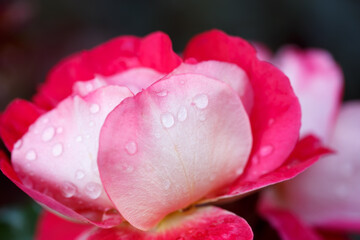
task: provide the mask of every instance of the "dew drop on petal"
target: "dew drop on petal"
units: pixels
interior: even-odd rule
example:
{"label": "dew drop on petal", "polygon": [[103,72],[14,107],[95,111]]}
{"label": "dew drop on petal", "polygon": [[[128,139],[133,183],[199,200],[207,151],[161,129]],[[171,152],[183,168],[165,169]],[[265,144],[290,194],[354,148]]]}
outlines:
{"label": "dew drop on petal", "polygon": [[125,163],[125,164],[122,165],[122,171],[128,173],[130,173],[134,171],[134,167]]}
{"label": "dew drop on petal", "polygon": [[70,198],[74,196],[76,192],[76,186],[70,182],[64,182],[61,187],[62,195],[66,198]]}
{"label": "dew drop on petal", "polygon": [[260,148],[259,152],[260,156],[264,157],[268,156],[272,153],[274,149],[273,146],[269,145],[265,146],[264,146]]}
{"label": "dew drop on petal", "polygon": [[204,113],[200,113],[202,114],[199,114],[199,119],[202,123],[203,122],[206,120],[206,117]]}
{"label": "dew drop on petal", "polygon": [[85,193],[88,197],[92,199],[96,199],[100,197],[102,191],[101,187],[98,183],[92,182],[90,182],[86,184],[85,189]]}
{"label": "dew drop on petal", "polygon": [[157,92],[156,95],[162,97],[164,97],[168,95],[168,91],[166,90],[162,90],[164,91]]}
{"label": "dew drop on petal", "polygon": [[63,145],[60,143],[56,144],[55,144],[52,149],[52,153],[54,157],[57,157],[61,155],[63,151]]}
{"label": "dew drop on petal", "polygon": [[53,138],[55,133],[55,129],[52,127],[48,127],[50,128],[45,129],[42,135],[42,139],[44,142],[48,142],[49,141]]}
{"label": "dew drop on petal", "polygon": [[30,161],[32,161],[36,159],[37,157],[37,155],[35,151],[33,150],[29,150],[26,154],[25,158]]}
{"label": "dew drop on petal", "polygon": [[89,124],[90,127],[93,127],[95,123],[92,121],[90,121]]}
{"label": "dew drop on petal", "polygon": [[59,135],[60,134],[63,132],[63,128],[62,127],[58,127],[56,131]]}
{"label": "dew drop on petal", "polygon": [[174,118],[172,114],[168,112],[161,114],[161,121],[162,125],[166,128],[170,128],[174,125],[175,121]]}
{"label": "dew drop on petal", "polygon": [[186,120],[187,116],[187,109],[183,106],[181,106],[177,114],[178,121],[182,122]]}
{"label": "dew drop on petal", "polygon": [[193,102],[197,108],[201,109],[205,109],[208,105],[208,99],[207,95],[203,94],[198,94],[200,95],[197,95],[193,98]]}
{"label": "dew drop on petal", "polygon": [[273,124],[275,120],[272,118],[270,118],[268,122],[268,125],[271,126]]}
{"label": "dew drop on petal", "polygon": [[77,142],[81,142],[82,140],[82,136],[77,136],[75,140]]}
{"label": "dew drop on petal", "polygon": [[134,155],[137,151],[137,146],[136,142],[132,141],[128,142],[125,146],[125,149],[128,154],[130,155]]}
{"label": "dew drop on petal", "polygon": [[236,170],[236,175],[238,176],[242,174],[244,169],[242,168],[240,168]]}
{"label": "dew drop on petal", "polygon": [[47,118],[45,118],[41,121],[45,124],[49,122],[49,119]]}
{"label": "dew drop on petal", "polygon": [[98,111],[99,113],[100,107],[98,104],[91,104],[90,108],[90,112],[93,114],[97,113]]}
{"label": "dew drop on petal", "polygon": [[79,180],[83,179],[85,177],[85,173],[81,170],[77,170],[75,173],[75,178]]}
{"label": "dew drop on petal", "polygon": [[14,149],[18,149],[22,146],[22,142],[23,143],[21,139],[17,141],[14,145]]}

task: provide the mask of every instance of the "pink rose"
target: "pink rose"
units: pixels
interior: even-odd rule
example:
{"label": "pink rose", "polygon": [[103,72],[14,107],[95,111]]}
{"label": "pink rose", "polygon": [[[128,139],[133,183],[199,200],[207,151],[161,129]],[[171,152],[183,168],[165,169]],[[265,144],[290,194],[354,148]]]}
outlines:
{"label": "pink rose", "polygon": [[265,192],[260,207],[262,214],[277,228],[284,239],[324,239],[319,234],[306,226],[334,231],[339,230],[360,231],[360,212],[359,203],[360,189],[358,183],[360,179],[356,173],[360,168],[360,146],[357,138],[360,134],[360,102],[345,103],[339,111],[343,81],[341,69],[337,65],[329,53],[319,49],[300,50],[293,47],[285,47],[275,57],[272,61],[288,75],[301,104],[303,124],[300,131],[304,133],[312,133],[318,136],[336,152],[332,155],[324,157],[305,172],[295,178]]}
{"label": "pink rose", "polygon": [[[215,207],[200,207],[184,212],[179,211],[190,207],[238,196],[271,184],[291,178],[311,165],[322,154],[326,152],[315,137],[306,137],[298,142],[300,123],[300,106],[287,78],[284,74],[270,64],[258,60],[252,46],[241,38],[229,36],[217,29],[195,36],[185,49],[182,59],[172,51],[170,39],[160,31],[141,38],[127,36],[116,38],[91,50],[78,53],[64,60],[54,68],[31,102],[16,99],[1,116],[0,132],[4,142],[11,152],[11,163],[2,155],[1,170],[24,191],[41,204],[71,219],[89,222],[99,227],[107,228],[120,225],[108,231],[99,229],[93,236],[130,234],[140,237],[165,235],[169,237],[201,235],[228,236],[221,239],[232,239],[235,235],[242,239],[252,239],[252,232],[246,222],[233,214]],[[220,224],[209,225],[214,219],[223,219]],[[128,222],[135,228],[120,224],[124,220]],[[148,232],[136,230],[157,229]],[[190,233],[188,228],[199,229]]]}

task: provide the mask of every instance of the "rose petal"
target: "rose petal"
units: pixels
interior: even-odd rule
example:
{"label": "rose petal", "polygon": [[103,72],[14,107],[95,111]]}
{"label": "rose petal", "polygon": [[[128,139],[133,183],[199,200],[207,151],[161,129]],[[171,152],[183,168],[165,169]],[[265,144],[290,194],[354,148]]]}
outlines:
{"label": "rose petal", "polygon": [[192,39],[186,48],[184,55],[185,59],[194,58],[199,61],[214,60],[235,63],[247,73],[253,88],[254,94],[254,105],[251,113],[250,118],[254,140],[251,161],[248,165],[245,174],[248,180],[255,180],[260,176],[270,172],[282,165],[293,149],[298,139],[298,135],[300,127],[300,117],[301,113],[299,103],[294,93],[286,76],[270,64],[258,60],[254,49],[251,45],[241,38],[229,36],[218,30],[213,30],[196,36]]}
{"label": "rose petal", "polygon": [[308,170],[291,181],[282,186],[282,196],[287,204],[287,207],[292,210],[297,214],[306,222],[313,225],[325,227],[330,227],[334,229],[360,231],[360,185],[359,187],[360,176],[358,173],[360,170],[360,142],[358,139],[360,135],[360,102],[346,103],[341,110],[329,145],[337,151],[334,155],[323,158]]}
{"label": "rose petal", "polygon": [[304,223],[298,218],[289,211],[279,208],[275,208],[270,204],[269,206],[263,198],[259,206],[259,212],[278,232],[282,240],[323,240],[323,238],[315,231]]}
{"label": "rose petal", "polygon": [[14,145],[27,131],[29,127],[44,111],[40,109],[33,104],[24,100],[16,99],[8,105],[7,109],[3,113],[0,117],[0,135],[7,148],[12,151]]}
{"label": "rose petal", "polygon": [[78,236],[87,230],[89,230],[94,227],[91,225],[71,222],[53,214],[49,212],[44,211],[41,215],[39,220],[37,224],[35,239],[38,240],[75,240]]}
{"label": "rose petal", "polygon": [[19,177],[26,186],[49,196],[69,207],[93,221],[105,221],[115,224],[120,220],[118,214],[102,219],[104,214],[112,211],[113,206],[103,189],[97,166],[97,153],[100,130],[109,112],[125,98],[133,95],[127,88],[115,86],[108,86],[97,90],[83,98],[77,96],[69,97],[62,102],[53,110],[41,116],[15,147],[12,153],[12,164]]}
{"label": "rose petal", "polygon": [[159,32],[155,32],[141,39],[133,36],[122,36],[111,40],[91,50],[79,53],[65,59],[52,69],[46,81],[39,89],[39,93],[35,95],[33,99],[35,103],[45,109],[49,110],[56,106],[59,102],[71,94],[73,88],[73,84],[78,81],[85,81],[94,79],[98,75],[108,77],[132,68],[139,67],[151,68],[162,73],[167,73],[171,71],[181,63],[181,59],[173,52],[171,41],[166,34]]}
{"label": "rose petal", "polygon": [[343,87],[343,78],[341,70],[332,57],[328,52],[322,50],[316,49],[301,50],[294,47],[289,46],[282,49],[277,55],[273,61],[289,78],[296,94],[299,98],[302,111],[302,120],[301,135],[311,134],[315,134],[320,137],[323,141],[329,139],[341,99]]}
{"label": "rose petal", "polygon": [[147,232],[143,232],[124,224],[112,229],[97,229],[84,234],[77,240],[93,240],[98,239],[109,240],[132,239],[143,240],[147,239],[158,240],[164,239],[191,240],[201,240],[205,239],[210,240],[225,240],[229,239],[244,240],[253,240],[253,234],[250,227],[245,220],[227,211],[214,207],[205,207],[181,213],[179,212],[169,216],[158,226],[156,230]]}
{"label": "rose petal", "polygon": [[237,65],[229,63],[216,61],[203,61],[203,62],[192,64],[184,63],[182,64],[172,72],[172,74],[191,73],[201,74],[224,82],[228,84],[237,92],[241,99],[244,106],[248,113],[250,114],[253,103],[253,90],[245,71],[238,67]]}
{"label": "rose petal", "polygon": [[250,152],[252,141],[250,127],[247,115],[236,93],[224,83],[201,75],[188,74],[174,76],[155,83],[149,88],[132,98],[127,99],[110,113],[101,132],[98,164],[104,186],[109,196],[121,214],[134,226],[141,229],[148,229],[152,227],[168,214],[176,210],[184,208],[221,187],[231,182],[242,173]]}

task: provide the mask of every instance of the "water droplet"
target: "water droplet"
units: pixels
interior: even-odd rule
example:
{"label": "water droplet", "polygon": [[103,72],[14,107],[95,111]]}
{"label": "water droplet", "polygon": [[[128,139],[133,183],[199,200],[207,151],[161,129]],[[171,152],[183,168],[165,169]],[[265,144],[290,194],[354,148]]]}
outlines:
{"label": "water droplet", "polygon": [[185,83],[184,79],[183,81],[182,79],[180,82],[181,85],[184,85]]}
{"label": "water droplet", "polygon": [[162,125],[166,128],[171,128],[174,124],[175,123],[174,118],[172,114],[168,112],[161,114],[161,121]]}
{"label": "water droplet", "polygon": [[97,113],[98,111],[99,113],[100,107],[98,104],[92,104],[90,107],[90,112],[93,114]]}
{"label": "water droplet", "polygon": [[129,155],[134,155],[137,151],[137,146],[136,142],[132,141],[131,141],[127,143],[125,147],[125,149]]}
{"label": "water droplet", "polygon": [[93,89],[93,84],[90,82],[86,84],[85,87],[88,92],[91,92]]}
{"label": "water droplet", "polygon": [[259,162],[259,158],[257,156],[253,156],[252,161],[254,164],[258,164]]}
{"label": "water droplet", "polygon": [[167,190],[170,188],[171,184],[170,180],[166,179],[164,182],[164,189]]}
{"label": "water droplet", "polygon": [[25,187],[29,188],[33,188],[33,184],[32,180],[28,177],[26,177],[22,179],[22,182]]}
{"label": "water droplet", "polygon": [[158,95],[156,96],[164,97],[168,95],[168,91],[166,90],[165,90],[155,93]]}
{"label": "water droplet", "polygon": [[94,126],[94,122],[92,121],[90,121],[89,124],[90,127],[93,127]]}
{"label": "water droplet", "polygon": [[77,136],[75,140],[77,142],[81,142],[82,140],[82,136]]}
{"label": "water droplet", "polygon": [[36,159],[37,157],[37,155],[35,151],[33,150],[29,150],[26,154],[25,158],[28,160],[32,161]]}
{"label": "water droplet", "polygon": [[62,195],[66,198],[70,198],[74,196],[76,192],[76,186],[70,182],[64,182],[62,186],[61,187]]}
{"label": "water droplet", "polygon": [[110,209],[108,209],[104,211],[102,218],[103,221],[105,221],[109,219],[112,219],[120,217],[119,213],[116,209],[112,208]]}
{"label": "water droplet", "polygon": [[238,176],[242,174],[244,169],[242,168],[240,168],[236,170],[236,175],[238,175]]}
{"label": "water droplet", "polygon": [[41,121],[45,124],[49,122],[49,119],[47,118],[45,118]]}
{"label": "water droplet", "polygon": [[198,94],[200,95],[197,95],[193,98],[193,102],[197,108],[201,109],[205,109],[208,105],[208,99],[207,95],[203,94]]}
{"label": "water droplet", "polygon": [[177,117],[180,122],[182,122],[186,120],[187,116],[187,109],[183,106],[181,106],[177,114]]}
{"label": "water droplet", "polygon": [[200,113],[202,114],[199,114],[199,120],[202,122],[206,120],[206,115],[204,113]]}
{"label": "water droplet", "polygon": [[85,137],[88,139],[91,137],[90,134],[87,134]]}
{"label": "water droplet", "polygon": [[272,118],[270,118],[268,122],[268,125],[271,126],[273,124],[275,120]]}
{"label": "water droplet", "polygon": [[261,149],[259,151],[260,156],[264,157],[268,156],[272,153],[274,148],[272,147],[274,146],[268,145],[266,146],[261,147]]}
{"label": "water droplet", "polygon": [[96,199],[100,197],[102,190],[101,186],[97,183],[93,182],[89,182],[85,187],[85,193],[88,197],[92,199]]}
{"label": "water droplet", "polygon": [[59,135],[60,134],[63,132],[63,128],[62,127],[58,127],[56,131]]}
{"label": "water droplet", "polygon": [[52,153],[54,157],[57,157],[61,155],[63,151],[63,145],[59,143],[57,144],[55,144],[52,149]]}
{"label": "water droplet", "polygon": [[50,128],[45,129],[42,135],[42,139],[44,142],[48,142],[49,141],[53,138],[55,133],[55,129],[52,127],[48,127]]}
{"label": "water droplet", "polygon": [[14,149],[18,149],[22,146],[22,142],[23,143],[21,139],[17,141],[14,145]]}
{"label": "water droplet", "polygon": [[130,165],[126,164],[123,164],[122,167],[122,171],[128,173],[130,173],[134,171],[134,167]]}
{"label": "water droplet", "polygon": [[85,173],[81,170],[77,170],[75,173],[75,178],[79,180],[83,179],[85,177]]}

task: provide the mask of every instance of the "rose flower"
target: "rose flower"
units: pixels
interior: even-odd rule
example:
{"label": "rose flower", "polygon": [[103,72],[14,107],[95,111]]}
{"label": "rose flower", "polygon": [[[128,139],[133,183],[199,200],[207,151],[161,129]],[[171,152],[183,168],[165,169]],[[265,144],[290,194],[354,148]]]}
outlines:
{"label": "rose flower", "polygon": [[[216,29],[194,37],[186,47],[182,59],[174,53],[168,36],[159,32],[143,37],[123,36],[112,40],[89,51],[80,52],[65,59],[53,69],[31,102],[14,100],[0,117],[0,133],[5,144],[11,152],[11,162],[2,154],[1,169],[14,183],[39,203],[70,219],[91,223],[99,228],[86,234],[86,238],[95,239],[112,233],[114,240],[126,235],[130,238],[173,239],[180,237],[187,239],[211,237],[218,239],[252,239],[251,229],[243,219],[224,210],[206,205],[217,200],[237,197],[265,186],[291,178],[312,164],[327,150],[321,147],[317,139],[310,136],[298,141],[301,115],[299,103],[286,76],[271,64],[259,60],[253,47],[241,38],[229,36]],[[216,219],[222,220],[213,224]],[[115,227],[110,230],[101,229]]]}

